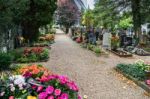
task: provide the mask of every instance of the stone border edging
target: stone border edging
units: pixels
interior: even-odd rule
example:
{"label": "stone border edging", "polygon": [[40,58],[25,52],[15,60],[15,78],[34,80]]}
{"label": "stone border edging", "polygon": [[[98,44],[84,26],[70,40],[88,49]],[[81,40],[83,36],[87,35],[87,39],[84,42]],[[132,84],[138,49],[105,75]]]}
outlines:
{"label": "stone border edging", "polygon": [[140,81],[135,78],[134,78],[131,76],[127,74],[126,74],[122,71],[116,67],[113,69],[115,70],[119,73],[124,74],[122,75],[131,80],[136,84],[142,88],[150,94],[150,87],[149,86],[145,84],[145,82]]}

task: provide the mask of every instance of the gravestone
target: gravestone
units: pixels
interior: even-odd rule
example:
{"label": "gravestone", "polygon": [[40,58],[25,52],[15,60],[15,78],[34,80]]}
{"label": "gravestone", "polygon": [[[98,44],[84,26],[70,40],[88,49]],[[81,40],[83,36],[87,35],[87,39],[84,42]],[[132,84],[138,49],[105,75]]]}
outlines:
{"label": "gravestone", "polygon": [[105,49],[111,49],[111,39],[110,41],[111,37],[111,32],[110,34],[108,30],[104,30],[103,36],[102,47]]}

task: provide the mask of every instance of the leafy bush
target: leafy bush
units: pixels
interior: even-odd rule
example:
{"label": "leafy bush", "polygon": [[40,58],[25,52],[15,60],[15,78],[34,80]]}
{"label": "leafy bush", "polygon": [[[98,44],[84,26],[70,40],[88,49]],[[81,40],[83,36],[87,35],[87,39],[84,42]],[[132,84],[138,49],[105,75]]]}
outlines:
{"label": "leafy bush", "polygon": [[26,57],[21,57],[15,60],[18,62],[25,63],[29,62],[29,59]]}
{"label": "leafy bush", "polygon": [[95,46],[96,45],[88,44],[87,49],[88,47],[88,49],[93,51],[93,50]]}
{"label": "leafy bush", "polygon": [[49,58],[49,53],[48,49],[44,49],[44,51],[40,54],[39,58],[41,59],[39,60],[44,60]]}
{"label": "leafy bush", "polygon": [[13,58],[11,54],[5,53],[1,53],[0,51],[0,69],[8,69],[10,66],[12,62]]}
{"label": "leafy bush", "polygon": [[95,53],[100,54],[102,52],[100,48],[99,47],[95,47],[94,50]]}
{"label": "leafy bush", "polygon": [[35,47],[33,48],[26,48],[22,50],[17,51],[19,50],[13,50],[15,51],[11,53],[14,57],[14,61],[21,62],[21,63],[34,62],[45,60],[49,58],[49,53],[48,49],[40,47]]}
{"label": "leafy bush", "polygon": [[145,76],[146,78],[145,73],[145,72],[141,67],[136,64],[119,64],[118,63],[117,68],[126,74],[127,74],[139,80],[145,80]]}
{"label": "leafy bush", "polygon": [[34,62],[38,61],[38,57],[35,53],[31,53],[28,58],[28,60],[32,61],[30,62]]}

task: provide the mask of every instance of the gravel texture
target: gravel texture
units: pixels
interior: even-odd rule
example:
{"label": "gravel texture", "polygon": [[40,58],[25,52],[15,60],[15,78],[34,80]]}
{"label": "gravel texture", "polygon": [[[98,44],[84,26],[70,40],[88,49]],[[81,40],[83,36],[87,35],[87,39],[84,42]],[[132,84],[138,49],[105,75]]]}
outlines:
{"label": "gravel texture", "polygon": [[84,96],[88,96],[88,98],[86,99],[150,99],[150,97],[146,96],[144,90],[122,76],[112,69],[119,63],[132,63],[136,60],[141,58],[142,59],[146,61],[150,60],[150,57],[143,57],[135,56],[132,58],[121,58],[115,55],[110,53],[109,57],[106,57],[102,56],[98,57],[93,53],[92,52],[82,48],[79,44],[77,44],[70,39],[67,35],[61,33],[63,32],[59,30],[57,30],[56,38],[56,42],[52,45],[52,49],[50,53],[50,59],[47,63],[42,63],[51,70],[55,72],[56,73],[65,75],[69,76],[72,80],[76,81],[79,86],[81,95]]}

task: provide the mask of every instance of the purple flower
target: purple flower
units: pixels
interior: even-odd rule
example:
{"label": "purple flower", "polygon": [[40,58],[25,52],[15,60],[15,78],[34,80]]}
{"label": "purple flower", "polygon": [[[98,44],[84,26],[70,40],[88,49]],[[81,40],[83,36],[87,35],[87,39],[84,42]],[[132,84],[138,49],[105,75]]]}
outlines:
{"label": "purple flower", "polygon": [[56,95],[54,96],[59,96],[61,94],[61,90],[59,89],[55,89],[54,94]]}
{"label": "purple flower", "polygon": [[52,94],[54,90],[54,87],[52,86],[48,86],[46,89],[46,93],[48,94]]}
{"label": "purple flower", "polygon": [[42,92],[38,95],[38,99],[46,99],[47,95],[47,93],[46,92]]}
{"label": "purple flower", "polygon": [[61,99],[69,99],[69,95],[67,93],[63,93],[61,96]]}

